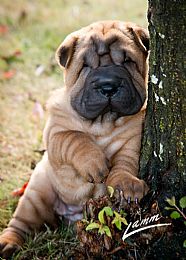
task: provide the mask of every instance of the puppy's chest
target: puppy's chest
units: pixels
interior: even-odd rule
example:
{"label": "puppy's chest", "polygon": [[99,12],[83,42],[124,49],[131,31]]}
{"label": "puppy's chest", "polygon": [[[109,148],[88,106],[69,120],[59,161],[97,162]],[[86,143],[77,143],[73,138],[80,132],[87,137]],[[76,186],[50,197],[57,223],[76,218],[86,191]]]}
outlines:
{"label": "puppy's chest", "polygon": [[101,148],[104,152],[108,159],[110,159],[117,151],[121,149],[121,148],[129,137],[128,132],[125,126],[120,126],[122,127],[118,127],[111,131],[110,133],[103,136],[96,136],[96,142]]}

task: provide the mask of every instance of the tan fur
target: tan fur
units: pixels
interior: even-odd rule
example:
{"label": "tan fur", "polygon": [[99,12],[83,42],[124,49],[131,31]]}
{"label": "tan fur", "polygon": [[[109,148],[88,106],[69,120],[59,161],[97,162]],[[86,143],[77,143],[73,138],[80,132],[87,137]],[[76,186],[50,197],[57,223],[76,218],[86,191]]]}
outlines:
{"label": "tan fur", "polygon": [[[118,118],[117,121],[110,113],[99,117],[94,121],[86,120],[78,115],[73,109],[70,102],[73,97],[83,88],[86,76],[90,69],[109,64],[121,65],[127,57],[135,61],[126,65],[132,77],[133,83],[142,97],[147,95],[147,52],[141,38],[147,32],[133,24],[116,21],[109,21],[95,23],[69,35],[59,47],[56,54],[57,60],[60,65],[65,67],[65,86],[61,89],[56,90],[48,102],[49,117],[44,130],[44,139],[47,150],[43,158],[34,171],[25,193],[20,201],[12,219],[7,228],[0,237],[0,250],[5,256],[11,246],[22,245],[26,233],[38,228],[45,222],[55,224],[54,212],[59,213],[63,207],[63,203],[77,206],[81,206],[88,198],[97,197],[105,193],[105,184],[115,187],[119,187],[123,190],[125,198],[131,197],[132,201],[136,198],[141,199],[147,191],[147,187],[143,180],[137,179],[142,127],[145,114],[145,104],[138,114]],[[89,69],[82,69],[85,62]],[[127,53],[124,58],[123,52]]]}

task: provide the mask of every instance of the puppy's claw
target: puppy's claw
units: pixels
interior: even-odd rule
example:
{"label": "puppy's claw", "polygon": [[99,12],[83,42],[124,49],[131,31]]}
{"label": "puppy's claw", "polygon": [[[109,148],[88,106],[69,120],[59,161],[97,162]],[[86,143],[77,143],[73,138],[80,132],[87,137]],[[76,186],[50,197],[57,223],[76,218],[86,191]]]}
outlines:
{"label": "puppy's claw", "polygon": [[124,197],[123,190],[120,190],[120,204],[122,204],[124,199]]}
{"label": "puppy's claw", "polygon": [[128,197],[127,199],[127,203],[130,204],[131,200],[131,197]]}

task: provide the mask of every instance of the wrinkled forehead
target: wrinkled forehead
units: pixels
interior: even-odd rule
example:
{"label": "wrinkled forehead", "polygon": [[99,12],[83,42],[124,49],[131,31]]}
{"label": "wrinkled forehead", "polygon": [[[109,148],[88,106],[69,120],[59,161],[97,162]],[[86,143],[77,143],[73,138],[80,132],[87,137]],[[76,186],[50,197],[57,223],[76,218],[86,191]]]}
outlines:
{"label": "wrinkled forehead", "polygon": [[[100,21],[92,24],[68,35],[59,47],[56,53],[56,58],[60,66],[66,69],[65,76],[67,84],[67,69],[71,78],[69,80],[70,84],[76,80],[76,76],[81,72],[82,68],[88,67],[94,69],[100,66],[118,65],[127,67],[133,71],[134,66],[137,66],[140,74],[146,76],[146,63],[148,52],[145,44],[147,43],[148,36],[142,28],[132,23],[128,23],[119,21]],[[74,75],[73,79],[72,81],[72,75]]]}
{"label": "wrinkled forehead", "polygon": [[[74,58],[75,56],[79,60],[84,60],[85,64],[95,69],[98,65],[102,66],[112,64],[121,65],[124,61],[126,56],[130,57],[133,61],[137,61],[137,56],[139,56],[141,51],[137,46],[134,40],[134,38],[131,32],[129,24],[122,22],[98,22],[100,23],[95,23],[76,32],[77,39]],[[144,59],[139,59],[141,63]]]}
{"label": "wrinkled forehead", "polygon": [[118,42],[123,42],[121,43],[127,42],[128,44],[133,42],[132,39],[132,35],[130,31],[130,27],[128,23],[120,22],[115,22],[109,21],[111,22],[106,22],[102,21],[104,22],[94,23],[87,27],[85,27],[74,33],[78,35],[79,41],[81,44],[88,45],[94,44],[98,53],[98,54],[102,55],[106,50],[105,49],[110,47],[113,43]]}

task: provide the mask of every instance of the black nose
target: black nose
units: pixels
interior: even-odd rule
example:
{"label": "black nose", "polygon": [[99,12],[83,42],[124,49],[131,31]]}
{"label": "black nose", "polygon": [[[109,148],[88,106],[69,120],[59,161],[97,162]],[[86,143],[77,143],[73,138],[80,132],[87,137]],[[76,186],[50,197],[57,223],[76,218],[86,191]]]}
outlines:
{"label": "black nose", "polygon": [[107,77],[104,77],[103,75],[100,77],[101,76],[97,77],[97,78],[95,82],[96,89],[103,95],[106,97],[111,97],[117,93],[121,82],[121,79],[114,77],[109,77],[107,74]]}
{"label": "black nose", "polygon": [[104,85],[102,85],[99,89],[100,93],[107,97],[111,97],[115,94],[117,93],[118,89],[118,87],[114,85],[108,84]]}

